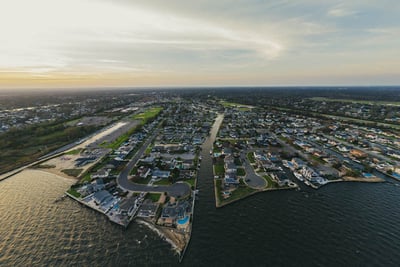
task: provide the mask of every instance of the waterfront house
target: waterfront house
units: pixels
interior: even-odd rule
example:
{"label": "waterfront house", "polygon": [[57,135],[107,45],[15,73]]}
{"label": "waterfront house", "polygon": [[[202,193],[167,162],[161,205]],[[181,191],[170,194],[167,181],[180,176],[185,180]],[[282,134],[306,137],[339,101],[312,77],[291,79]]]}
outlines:
{"label": "waterfront house", "polygon": [[102,205],[108,202],[113,199],[113,197],[109,192],[105,190],[100,190],[102,191],[95,192],[93,195],[94,200],[97,205]]}
{"label": "waterfront house", "polygon": [[295,169],[300,169],[304,167],[302,166],[306,166],[305,162],[299,158],[294,158],[290,161],[292,162]]}
{"label": "waterfront house", "polygon": [[238,185],[239,183],[240,182],[236,179],[231,177],[225,177],[224,180],[225,185],[229,186],[230,185]]}
{"label": "waterfront house", "polygon": [[109,173],[109,170],[103,168],[99,170],[95,173],[91,175],[91,178],[94,179],[100,178],[104,178],[108,177]]}
{"label": "waterfront house", "polygon": [[158,178],[165,179],[169,177],[170,175],[170,171],[164,171],[157,169],[155,169],[152,174],[153,179],[154,178]]}

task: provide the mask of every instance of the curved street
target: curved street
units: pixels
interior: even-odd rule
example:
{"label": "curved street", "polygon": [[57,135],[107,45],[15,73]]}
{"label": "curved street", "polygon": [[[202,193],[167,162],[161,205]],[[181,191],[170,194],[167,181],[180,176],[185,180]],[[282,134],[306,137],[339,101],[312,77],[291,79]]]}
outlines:
{"label": "curved street", "polygon": [[157,135],[161,129],[157,128],[149,138],[144,142],[142,146],[132,158],[128,163],[121,173],[117,176],[117,184],[122,188],[129,191],[138,192],[150,192],[161,193],[166,192],[169,196],[179,197],[188,195],[191,191],[189,184],[179,182],[169,186],[146,185],[133,183],[128,178],[129,174],[133,168],[142,156],[146,149]]}
{"label": "curved street", "polygon": [[[246,156],[247,152],[245,153],[242,153],[241,158],[242,158],[243,166],[245,169],[246,174],[245,179],[245,181],[250,187],[258,189],[260,188],[264,188],[268,185],[267,184],[266,180],[255,173],[254,169],[251,165],[249,161]],[[250,151],[249,151],[248,152],[252,152]]]}

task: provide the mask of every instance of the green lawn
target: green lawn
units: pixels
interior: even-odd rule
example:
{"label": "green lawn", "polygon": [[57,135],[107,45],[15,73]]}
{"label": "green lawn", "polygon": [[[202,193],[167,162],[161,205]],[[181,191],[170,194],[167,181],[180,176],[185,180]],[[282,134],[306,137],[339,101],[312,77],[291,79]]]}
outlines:
{"label": "green lawn", "polygon": [[222,184],[223,180],[221,179],[216,179],[215,182],[215,188],[216,192],[217,202],[218,205],[223,204],[221,205],[231,202],[245,197],[252,194],[258,190],[254,189],[253,189],[249,187],[244,184],[243,180],[240,180],[240,185],[238,188],[231,192],[231,196],[226,199],[223,199],[221,194],[222,192]]}
{"label": "green lawn", "polygon": [[40,168],[45,169],[55,168],[56,166],[55,165],[45,164],[39,164],[41,165],[37,165],[36,168]]}
{"label": "green lawn", "polygon": [[[230,198],[224,199],[221,197],[221,189],[220,189],[218,193],[218,197],[220,198],[220,203],[222,204],[234,201],[245,197],[257,191],[257,190],[251,188],[245,185],[243,181],[241,179],[240,181],[240,185],[238,188],[231,192]],[[221,188],[222,180],[220,183],[218,187]]]}
{"label": "green lawn", "polygon": [[237,175],[240,176],[245,176],[246,174],[245,169],[243,168],[237,168]]}
{"label": "green lawn", "polygon": [[83,184],[85,182],[90,182],[91,180],[91,175],[89,172],[87,173],[83,176],[79,182],[79,183]]}
{"label": "green lawn", "polygon": [[154,183],[154,185],[171,185],[171,181],[170,183],[169,179],[162,179]]}
{"label": "green lawn", "polygon": [[184,181],[187,183],[192,187],[196,186],[195,185],[195,183],[196,179],[194,178],[187,180]]}
{"label": "green lawn", "polygon": [[162,193],[149,193],[146,195],[146,199],[151,199],[152,202],[158,202],[160,198],[161,194]]}
{"label": "green lawn", "polygon": [[67,155],[76,155],[81,154],[79,153],[83,150],[81,149],[75,149],[70,151],[69,151],[64,154]]}
{"label": "green lawn", "polygon": [[[244,187],[239,187],[235,190],[234,190],[229,198],[225,200],[226,201],[231,201],[233,200],[240,199],[255,192],[256,190],[246,186]],[[224,202],[224,200],[222,201]]]}
{"label": "green lawn", "polygon": [[267,187],[265,188],[277,188],[278,186],[278,184],[274,181],[273,181],[271,177],[267,175],[265,175],[262,177],[266,180],[267,184]]}
{"label": "green lawn", "polygon": [[215,175],[221,176],[220,177],[225,175],[224,165],[222,161],[222,163],[218,163],[218,162],[212,167],[214,167],[214,171]]}
{"label": "green lawn", "polygon": [[317,162],[321,164],[325,164],[325,162],[320,158],[314,155],[311,155],[311,158]]}
{"label": "green lawn", "polygon": [[134,183],[143,184],[148,184],[150,182],[151,178],[151,176],[150,176],[146,178],[140,178],[140,177],[133,181]]}
{"label": "green lawn", "polygon": [[213,153],[222,153],[222,150],[220,148],[214,147],[213,149]]}
{"label": "green lawn", "polygon": [[105,144],[106,149],[107,148],[110,148],[114,150],[118,149],[123,143],[127,141],[132,134],[138,129],[138,126],[134,126],[136,127],[132,127],[129,131],[124,134],[123,134],[117,138],[114,142],[107,144]]}
{"label": "green lawn", "polygon": [[136,175],[138,168],[137,167],[133,167],[130,173],[130,175]]}
{"label": "green lawn", "polygon": [[150,155],[151,151],[153,147],[153,145],[149,145],[146,149],[144,153],[146,155]]}
{"label": "green lawn", "polygon": [[222,199],[221,194],[222,181],[221,179],[217,179],[216,181],[215,179],[215,186],[217,201],[217,203],[221,203]]}
{"label": "green lawn", "polygon": [[73,196],[79,198],[81,197],[80,193],[75,190],[74,188],[71,188],[66,192]]}
{"label": "green lawn", "polygon": [[69,176],[76,177],[78,177],[79,176],[83,169],[77,168],[79,169],[64,169],[61,171]]}
{"label": "green lawn", "polygon": [[252,164],[256,162],[255,161],[254,153],[253,152],[249,152],[247,155],[247,157],[251,164],[252,162]]}

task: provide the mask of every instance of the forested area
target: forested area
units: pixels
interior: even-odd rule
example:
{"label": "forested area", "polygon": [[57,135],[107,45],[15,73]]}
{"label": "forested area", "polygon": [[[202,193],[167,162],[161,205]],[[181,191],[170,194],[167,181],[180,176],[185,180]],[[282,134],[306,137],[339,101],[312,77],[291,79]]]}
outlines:
{"label": "forested area", "polygon": [[22,129],[12,129],[9,131],[0,135],[0,172],[3,173],[24,165],[28,163],[33,162],[42,156],[62,146],[84,137],[98,129],[100,127],[90,126],[66,126],[66,124],[62,122],[58,122],[56,123],[48,123],[29,126]]}

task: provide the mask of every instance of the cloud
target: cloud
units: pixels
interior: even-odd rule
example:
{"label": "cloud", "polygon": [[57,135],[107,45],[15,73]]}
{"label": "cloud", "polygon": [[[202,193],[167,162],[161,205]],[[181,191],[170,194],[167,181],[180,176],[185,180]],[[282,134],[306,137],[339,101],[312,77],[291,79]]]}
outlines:
{"label": "cloud", "polygon": [[327,70],[346,62],[366,63],[368,58],[398,58],[398,41],[394,41],[399,27],[398,19],[399,5],[395,0],[389,9],[376,0],[335,1],[334,5],[326,1],[304,0],[293,1],[283,0],[270,1],[248,0],[201,0],[197,1],[161,0],[2,0],[4,4],[0,10],[0,73],[12,72],[29,75],[60,75],[66,80],[69,74],[75,77],[88,75],[94,79],[111,74],[115,77],[132,76],[148,77],[149,73],[179,77],[192,77],[197,74],[202,77],[196,80],[206,79],[207,75],[214,81],[219,77],[233,77],[237,80],[253,79],[260,81],[271,75],[282,77],[305,70],[316,69]]}
{"label": "cloud", "polygon": [[343,17],[356,15],[358,12],[354,10],[352,10],[343,6],[344,5],[338,5],[328,10],[327,15],[331,17]]}
{"label": "cloud", "polygon": [[[279,40],[267,32],[259,32],[246,29],[236,29],[227,25],[223,25],[168,12],[133,4],[129,8],[111,2],[78,0],[62,1],[41,0],[33,1],[14,0],[0,12],[0,30],[2,34],[0,38],[0,67],[36,67],[37,63],[45,61],[47,65],[62,69],[87,67],[92,64],[98,70],[96,57],[102,57],[101,50],[95,49],[106,43],[108,47],[108,56],[116,62],[107,62],[121,69],[135,66],[136,62],[132,61],[128,62],[119,58],[119,49],[123,48],[128,53],[136,54],[143,50],[152,48],[155,54],[167,47],[171,50],[180,51],[192,51],[192,53],[201,53],[205,51],[217,51],[238,50],[249,51],[266,59],[276,58],[284,49]],[[19,8],[24,4],[24,9]],[[104,63],[102,67],[108,67]],[[150,51],[148,57],[152,56]]]}

